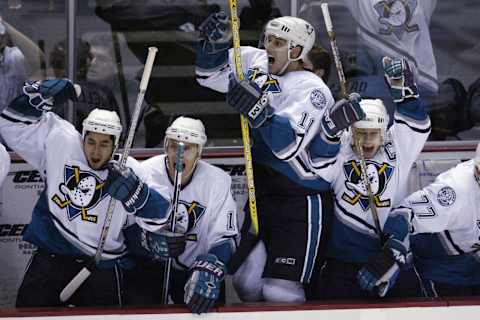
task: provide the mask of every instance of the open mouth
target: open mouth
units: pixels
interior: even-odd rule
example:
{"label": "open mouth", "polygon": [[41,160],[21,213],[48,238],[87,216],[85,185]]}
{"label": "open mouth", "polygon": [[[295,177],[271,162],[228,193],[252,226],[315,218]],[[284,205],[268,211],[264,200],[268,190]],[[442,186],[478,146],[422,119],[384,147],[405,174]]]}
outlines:
{"label": "open mouth", "polygon": [[362,146],[362,148],[364,155],[372,156],[374,151],[375,151],[375,147],[373,146]]}
{"label": "open mouth", "polygon": [[268,56],[268,63],[269,65],[273,65],[275,61],[275,58],[272,56]]}

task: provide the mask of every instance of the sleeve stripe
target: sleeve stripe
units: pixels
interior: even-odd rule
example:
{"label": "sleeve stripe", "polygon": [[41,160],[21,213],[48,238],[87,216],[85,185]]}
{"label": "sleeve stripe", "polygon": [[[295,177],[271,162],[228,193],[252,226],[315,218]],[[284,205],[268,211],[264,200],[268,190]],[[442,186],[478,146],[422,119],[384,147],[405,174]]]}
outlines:
{"label": "sleeve stripe", "polygon": [[395,118],[395,123],[402,124],[407,126],[412,130],[419,133],[426,133],[430,132],[431,128],[430,122],[427,128],[417,128],[412,126],[408,123],[406,121]]}
{"label": "sleeve stripe", "polygon": [[[302,144],[305,137],[305,135],[303,134],[298,134],[295,136],[300,137],[300,142],[299,140],[296,144],[296,148],[295,148],[291,151],[287,150],[282,152],[275,152],[276,157],[283,161],[288,161],[290,160],[297,155],[297,152],[300,148]],[[291,148],[289,148],[289,149],[293,149]]]}
{"label": "sleeve stripe", "polygon": [[4,113],[3,112],[0,116],[6,120],[11,122],[18,123],[23,123],[29,125],[33,124],[33,122],[25,120],[21,120],[13,118],[9,116]]}

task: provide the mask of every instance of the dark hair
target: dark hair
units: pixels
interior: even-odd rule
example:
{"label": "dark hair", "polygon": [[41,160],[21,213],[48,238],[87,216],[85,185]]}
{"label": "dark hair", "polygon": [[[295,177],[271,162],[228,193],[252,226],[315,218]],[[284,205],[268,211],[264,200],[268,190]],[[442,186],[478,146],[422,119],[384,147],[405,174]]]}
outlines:
{"label": "dark hair", "polygon": [[[67,45],[65,39],[56,44],[50,53],[49,60],[49,65],[55,70],[64,74],[55,74],[56,77],[64,77],[67,75],[65,74],[67,55]],[[76,45],[77,49],[77,57],[76,61],[77,65],[77,73],[76,75],[78,80],[85,80],[88,68],[89,60],[91,59],[90,54],[90,49],[91,47],[89,43],[81,39],[77,39]]]}
{"label": "dark hair", "polygon": [[331,58],[329,54],[326,50],[319,46],[314,46],[309,52],[307,55],[308,58],[311,62],[313,66],[314,70],[319,69],[323,69],[324,71],[324,76],[323,74],[322,79],[325,83],[328,81],[330,72],[331,64]]}

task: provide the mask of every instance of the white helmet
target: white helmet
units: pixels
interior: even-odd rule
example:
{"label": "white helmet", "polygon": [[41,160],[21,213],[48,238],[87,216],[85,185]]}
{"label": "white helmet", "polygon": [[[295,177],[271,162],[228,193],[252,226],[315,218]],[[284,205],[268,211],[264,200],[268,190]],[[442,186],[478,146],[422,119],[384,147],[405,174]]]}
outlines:
{"label": "white helmet", "polygon": [[86,119],[83,121],[83,125],[82,138],[85,139],[86,133],[89,132],[94,132],[114,136],[114,148],[118,147],[120,136],[122,132],[122,126],[119,117],[115,111],[110,111],[96,108],[90,112]]}
{"label": "white helmet", "polygon": [[[288,41],[288,57],[289,61],[296,61],[305,58],[307,54],[313,47],[315,40],[315,31],[312,25],[306,21],[300,18],[289,16],[285,16],[270,20],[265,27],[265,39],[269,34]],[[290,50],[297,46],[301,46],[303,48],[299,57],[291,60]],[[264,43],[267,43],[266,39]]]}
{"label": "white helmet", "polygon": [[384,103],[379,99],[363,99],[359,102],[362,108],[366,115],[364,119],[356,122],[353,125],[354,128],[365,129],[380,129],[382,140],[385,136],[386,130],[389,120],[389,117],[386,111]]}
{"label": "white helmet", "polygon": [[201,120],[180,116],[174,120],[172,124],[167,128],[165,135],[165,140],[170,139],[187,143],[198,144],[200,153],[207,140],[204,126]]}

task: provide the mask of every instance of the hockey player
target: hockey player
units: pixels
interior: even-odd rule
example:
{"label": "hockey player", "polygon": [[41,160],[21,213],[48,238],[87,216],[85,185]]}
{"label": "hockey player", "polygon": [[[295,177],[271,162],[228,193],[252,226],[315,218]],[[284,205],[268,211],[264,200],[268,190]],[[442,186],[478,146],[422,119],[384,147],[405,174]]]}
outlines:
{"label": "hockey player", "polygon": [[[351,132],[344,135],[336,165],[336,169],[319,167],[312,161],[313,170],[332,183],[335,199],[334,215],[327,243],[327,260],[321,276],[320,283],[323,299],[346,299],[371,297],[370,292],[363,290],[363,270],[357,282],[357,273],[365,264],[370,273],[382,278],[382,285],[370,288],[376,296],[384,296],[393,285],[396,275],[385,272],[378,275],[377,271],[383,267],[385,261],[391,261],[407,269],[408,265],[406,259],[409,245],[389,239],[383,228],[391,208],[399,204],[406,194],[408,172],[421,151],[430,131],[430,122],[418,94],[409,65],[404,59],[391,59],[385,56],[383,63],[386,79],[389,84],[392,96],[397,98],[397,106],[392,126],[387,130],[389,120],[383,102],[378,99],[363,99],[360,103],[366,114],[366,118],[353,124]],[[418,281],[414,284],[413,272],[404,271],[401,276],[410,278],[400,282],[389,295],[394,296],[420,295]],[[363,155],[365,163],[365,177],[370,187],[363,181],[361,160]],[[372,202],[378,215],[378,227],[371,207]],[[373,201],[368,201],[370,194]]]}
{"label": "hockey player", "polygon": [[[391,241],[408,242],[409,237],[414,258],[414,262],[419,271],[424,283],[427,294],[431,297],[459,296],[480,295],[480,265],[479,261],[480,237],[480,229],[479,224],[480,210],[478,204],[480,197],[480,144],[478,144],[474,159],[462,163],[439,175],[433,183],[410,195],[395,209],[391,213],[385,225],[385,231],[389,232],[392,237]],[[364,282],[365,287],[369,288],[377,285],[378,276],[368,277],[375,274],[366,267],[363,272],[367,275]],[[383,271],[394,266],[390,263]]]}
{"label": "hockey player", "polygon": [[155,234],[142,230],[143,244],[146,250],[138,248],[138,226],[133,226],[125,232],[133,239],[132,246],[136,246],[135,251],[154,260],[143,260],[138,271],[132,270],[127,281],[134,288],[130,291],[131,299],[128,304],[160,304],[162,293],[158,286],[163,282],[163,262],[169,257],[176,258],[171,274],[172,280],[170,287],[171,296],[175,303],[185,303],[192,313],[206,313],[219,297],[222,282],[227,272],[226,266],[236,247],[235,239],[238,233],[235,203],[231,194],[231,177],[224,171],[201,160],[202,149],[207,140],[204,127],[200,120],[180,116],[167,128],[164,143],[166,154],[153,157],[143,162],[141,166],[158,184],[170,186],[169,191],[173,194],[173,181],[175,174],[175,165],[178,142],[185,142],[184,164],[179,201],[179,208],[176,219],[176,232],[172,234],[167,229]]}
{"label": "hockey player", "polygon": [[[303,172],[307,156],[304,149],[309,145],[313,146],[326,163],[338,152],[338,140],[335,136],[338,132],[363,116],[356,96],[335,105],[330,91],[323,81],[313,73],[305,70],[302,61],[311,49],[315,41],[315,30],[307,21],[294,17],[279,17],[268,22],[264,31],[264,49],[241,47],[242,65],[246,80],[239,82],[234,72],[233,50],[228,51],[229,45],[228,18],[222,13],[213,13],[199,28],[202,36],[198,45],[196,68],[197,79],[200,84],[220,92],[227,92],[227,102],[236,110],[247,117],[252,129],[254,172],[260,235],[266,245],[267,259],[262,278],[255,285],[260,288],[257,299],[288,302],[305,300],[303,284],[309,283],[317,252],[317,241],[308,240],[320,238],[322,217],[322,205],[326,205],[328,194],[319,195],[329,189],[328,183],[319,179],[308,181],[303,185],[296,183],[297,171]],[[321,129],[321,118],[328,114],[329,126]],[[242,242],[249,237],[242,235]]]}
{"label": "hockey player", "polygon": [[128,216],[134,217],[136,222],[153,231],[168,219],[170,204],[166,191],[158,185],[153,188],[149,187],[132,169],[138,172],[138,163],[132,158],[128,159],[126,168],[120,168],[117,163],[108,163],[118,145],[122,129],[118,116],[115,112],[97,109],[93,110],[85,120],[81,134],[69,123],[51,112],[47,112],[69,99],[76,99],[78,92],[68,80],[56,79],[24,84],[22,95],[13,100],[0,116],[0,133],[10,147],[38,171],[46,182],[46,187],[33,211],[32,220],[22,238],[38,247],[29,264],[19,290],[16,303],[16,307],[51,306],[62,306],[58,294],[95,254],[109,202],[112,197],[118,200],[100,262],[93,273],[68,301],[68,305],[84,306],[103,305],[121,305],[123,292],[122,277],[123,270],[132,266],[132,261],[126,256],[127,252],[122,231]]}

